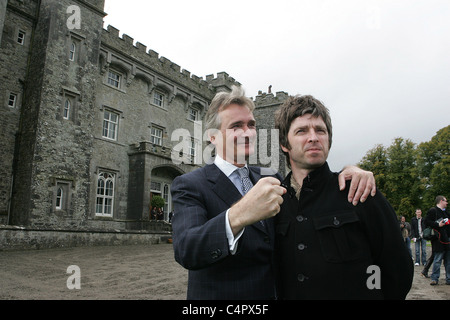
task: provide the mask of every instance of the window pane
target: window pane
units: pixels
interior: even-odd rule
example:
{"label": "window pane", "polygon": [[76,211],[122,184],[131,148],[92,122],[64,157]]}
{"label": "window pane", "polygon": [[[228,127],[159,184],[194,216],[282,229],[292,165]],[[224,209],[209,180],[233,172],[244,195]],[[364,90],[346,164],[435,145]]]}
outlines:
{"label": "window pane", "polygon": [[71,104],[69,100],[67,98],[64,105],[64,111],[63,115],[64,119],[69,119],[70,110]]}
{"label": "window pane", "polygon": [[11,93],[9,96],[8,102],[8,106],[14,108],[16,105],[17,99],[17,95]]}
{"label": "window pane", "polygon": [[96,201],[96,213],[101,214],[103,213],[103,198],[99,198],[99,196]]}
{"label": "window pane", "polygon": [[21,31],[18,32],[17,42],[20,44],[24,44],[25,38],[25,32]]}
{"label": "window pane", "polygon": [[100,215],[109,216],[113,215],[114,191],[114,175],[107,173],[99,173],[98,179],[98,183],[96,203],[96,214]]}
{"label": "window pane", "polygon": [[115,87],[119,88],[120,86],[120,75],[112,71],[109,71],[108,76],[108,84],[109,84]]}
{"label": "window pane", "polygon": [[56,207],[57,209],[61,209],[62,208],[63,192],[62,188],[58,188],[57,192],[56,203]]}
{"label": "window pane", "polygon": [[75,60],[76,46],[72,41],[70,49],[69,56],[70,61],[74,61]]}
{"label": "window pane", "polygon": [[161,94],[156,92],[155,94],[154,92],[154,104],[161,107],[163,106],[164,96]]}
{"label": "window pane", "polygon": [[118,115],[105,110],[104,114],[103,129],[103,137],[104,137],[115,140],[117,139],[117,133]]}
{"label": "window pane", "polygon": [[106,183],[106,190],[105,195],[109,196],[113,196],[113,182],[109,180]]}

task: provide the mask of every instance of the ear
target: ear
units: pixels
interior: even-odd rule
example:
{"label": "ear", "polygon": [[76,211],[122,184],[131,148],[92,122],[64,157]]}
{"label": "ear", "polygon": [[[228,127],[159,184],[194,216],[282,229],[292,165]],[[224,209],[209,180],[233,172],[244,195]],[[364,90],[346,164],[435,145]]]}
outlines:
{"label": "ear", "polygon": [[220,131],[216,129],[209,129],[207,132],[208,138],[211,143],[211,144],[216,144],[217,134],[218,133],[220,133]]}
{"label": "ear", "polygon": [[283,152],[289,153],[288,152],[291,150],[287,148],[282,145],[280,145]]}

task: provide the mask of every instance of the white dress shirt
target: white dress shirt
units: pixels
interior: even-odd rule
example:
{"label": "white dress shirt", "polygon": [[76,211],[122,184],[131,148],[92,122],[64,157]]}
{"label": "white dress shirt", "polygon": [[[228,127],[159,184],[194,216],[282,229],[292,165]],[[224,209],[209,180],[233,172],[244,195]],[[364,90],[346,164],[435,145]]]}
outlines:
{"label": "white dress shirt", "polygon": [[[213,163],[230,179],[230,181],[234,184],[241,194],[242,194],[241,184],[241,180],[239,175],[237,171],[238,167],[226,161],[217,154]],[[237,250],[237,244],[245,229],[245,228],[241,231],[235,237],[232,232],[228,216],[229,208],[226,213],[226,219],[225,223],[226,227],[226,233],[228,241],[231,254],[235,254]]]}

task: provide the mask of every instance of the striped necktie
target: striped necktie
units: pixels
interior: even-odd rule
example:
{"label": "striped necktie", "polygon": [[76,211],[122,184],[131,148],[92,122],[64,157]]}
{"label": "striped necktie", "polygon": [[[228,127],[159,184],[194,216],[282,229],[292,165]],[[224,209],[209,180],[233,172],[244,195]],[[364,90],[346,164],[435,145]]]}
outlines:
{"label": "striped necktie", "polygon": [[[253,185],[249,177],[248,167],[242,167],[242,168],[238,168],[237,171],[241,179],[241,185],[242,191],[244,195],[253,187]],[[265,225],[264,221],[260,221],[261,225],[264,226],[266,226]]]}

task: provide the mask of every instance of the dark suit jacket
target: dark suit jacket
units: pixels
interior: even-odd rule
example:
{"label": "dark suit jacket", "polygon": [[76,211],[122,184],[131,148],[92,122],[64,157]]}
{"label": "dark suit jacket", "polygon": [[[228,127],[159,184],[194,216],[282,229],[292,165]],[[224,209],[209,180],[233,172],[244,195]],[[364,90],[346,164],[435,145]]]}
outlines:
{"label": "dark suit jacket", "polygon": [[[232,205],[241,199],[241,195],[234,185],[216,165],[212,164],[176,178],[173,182],[171,189],[174,208],[174,215],[172,220],[174,253],[176,261],[189,270],[188,290],[187,299],[214,300],[243,299],[273,299],[275,295],[275,288],[273,266],[274,228],[272,219],[266,220],[266,227],[259,223],[246,227],[242,236],[239,240],[237,252],[233,255],[230,253],[225,224],[226,212]],[[254,184],[261,178],[260,168],[250,167],[250,177]],[[279,175],[275,176],[280,179]]]}

